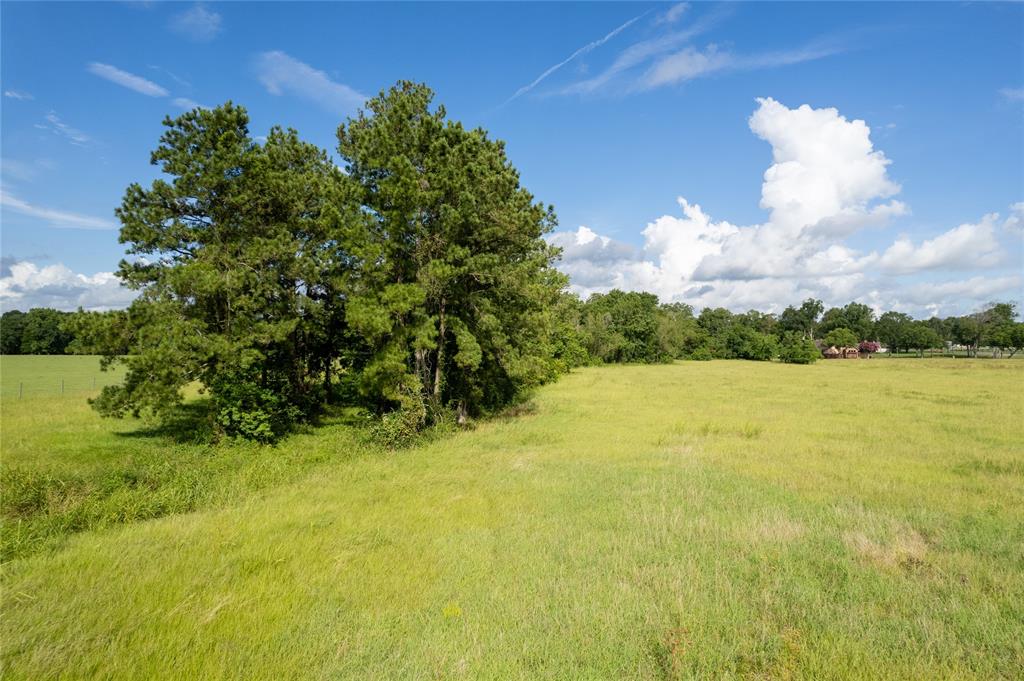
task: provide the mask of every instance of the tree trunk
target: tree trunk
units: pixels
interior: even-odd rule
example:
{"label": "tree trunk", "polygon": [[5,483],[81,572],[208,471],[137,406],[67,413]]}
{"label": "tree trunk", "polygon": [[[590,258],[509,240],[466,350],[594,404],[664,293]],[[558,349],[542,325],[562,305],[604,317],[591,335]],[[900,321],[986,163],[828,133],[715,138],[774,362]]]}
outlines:
{"label": "tree trunk", "polygon": [[443,375],[443,364],[446,328],[445,323],[445,302],[442,297],[440,304],[439,317],[439,334],[437,350],[433,391],[433,395],[436,402],[440,404]]}

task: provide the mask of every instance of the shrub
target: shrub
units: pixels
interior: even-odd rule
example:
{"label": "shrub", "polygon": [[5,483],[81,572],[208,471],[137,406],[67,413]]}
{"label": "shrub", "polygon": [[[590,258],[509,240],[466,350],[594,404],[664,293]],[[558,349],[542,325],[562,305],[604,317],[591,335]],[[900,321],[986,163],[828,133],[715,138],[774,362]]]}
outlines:
{"label": "shrub", "polygon": [[801,334],[794,332],[790,332],[785,335],[779,347],[779,359],[784,363],[811,364],[818,360],[822,355],[812,340],[804,338]]}
{"label": "shrub", "polygon": [[396,449],[410,445],[420,433],[424,423],[422,413],[415,410],[405,409],[399,409],[382,415],[370,429],[370,436],[374,442],[390,449]]}
{"label": "shrub", "polygon": [[267,443],[275,441],[290,430],[305,414],[298,405],[290,403],[282,392],[259,384],[238,372],[225,372],[210,386],[216,422],[226,435]]}
{"label": "shrub", "polygon": [[860,353],[865,354],[871,354],[875,353],[879,351],[881,347],[880,343],[876,341],[862,341],[858,347]]}
{"label": "shrub", "polygon": [[709,361],[715,358],[711,349],[706,345],[701,345],[689,354],[689,359],[697,361]]}

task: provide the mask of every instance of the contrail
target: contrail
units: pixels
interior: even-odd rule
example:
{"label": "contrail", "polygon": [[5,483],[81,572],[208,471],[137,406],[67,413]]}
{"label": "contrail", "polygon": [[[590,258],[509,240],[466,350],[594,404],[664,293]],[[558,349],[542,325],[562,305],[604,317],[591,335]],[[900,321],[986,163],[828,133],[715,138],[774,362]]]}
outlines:
{"label": "contrail", "polygon": [[588,52],[602,45],[624,30],[647,14],[653,10],[648,10],[640,15],[636,16],[613,30],[603,37],[579,48],[563,61],[549,68],[529,84],[518,89],[503,105],[508,104],[523,94],[531,90],[550,75],[579,56]]}

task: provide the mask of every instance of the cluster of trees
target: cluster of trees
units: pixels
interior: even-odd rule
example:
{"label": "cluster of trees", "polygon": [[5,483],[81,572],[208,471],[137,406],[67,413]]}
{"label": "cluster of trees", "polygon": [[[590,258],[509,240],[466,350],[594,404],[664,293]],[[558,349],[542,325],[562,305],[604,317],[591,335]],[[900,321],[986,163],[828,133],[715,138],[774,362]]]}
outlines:
{"label": "cluster of trees", "polygon": [[250,135],[246,110],[231,103],[165,120],[166,129],[150,159],[166,175],[147,188],[133,183],[116,211],[129,258],[120,263],[118,277],[140,295],[126,311],[111,315],[81,315],[76,323],[82,346],[128,366],[123,384],[105,388],[93,405],[103,414],[115,416],[146,411],[165,416],[181,401],[181,388],[196,380],[208,391],[217,423],[226,434],[262,440],[274,440],[297,422],[312,418],[332,396],[344,392],[379,412],[397,429],[409,429],[500,408],[524,389],[551,379],[575,362],[560,343],[557,307],[567,279],[552,267],[558,252],[542,238],[555,226],[554,212],[523,188],[501,142],[449,120],[426,86],[402,81],[339,126],[336,137],[343,170],[322,150],[301,140],[295,131],[274,128],[262,143]]}
{"label": "cluster of trees", "polygon": [[48,308],[34,308],[26,312],[15,310],[5,312],[0,319],[0,354],[16,355],[21,354],[66,354],[74,338],[73,332],[66,327],[73,313],[67,313]]}
{"label": "cluster of trees", "polygon": [[751,310],[737,315],[724,308],[704,308],[698,315],[688,304],[661,304],[653,294],[612,291],[606,294],[595,294],[584,302],[572,297],[563,304],[563,318],[569,312],[578,337],[576,343],[585,353],[582,362],[659,362],[677,359],[733,359],[766,360],[777,358],[784,362],[809,363],[821,357],[815,338],[822,346],[857,347],[863,354],[876,352],[884,345],[893,352],[944,347],[947,342],[963,345],[974,355],[981,345],[1012,355],[1024,345],[1024,323],[1016,321],[1016,306],[1012,303],[991,304],[983,311],[967,316],[919,321],[901,312],[887,312],[876,318],[873,309],[859,302],[826,310],[822,302],[811,298],[776,315]]}

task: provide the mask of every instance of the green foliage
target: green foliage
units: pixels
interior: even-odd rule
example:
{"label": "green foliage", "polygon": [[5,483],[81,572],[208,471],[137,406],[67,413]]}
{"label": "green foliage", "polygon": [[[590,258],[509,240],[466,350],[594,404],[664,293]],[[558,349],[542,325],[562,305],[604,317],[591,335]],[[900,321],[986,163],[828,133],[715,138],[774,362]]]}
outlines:
{"label": "green foliage", "polygon": [[415,442],[424,427],[424,419],[425,411],[412,409],[404,408],[391,411],[381,416],[370,428],[371,439],[376,443],[389,449],[395,449],[408,446]]}
{"label": "green foliage", "polygon": [[68,314],[49,308],[34,308],[25,313],[15,310],[5,313],[0,321],[0,332],[2,336],[3,354],[45,355],[64,354],[73,337],[62,325]]}
{"label": "green foliage", "polygon": [[911,322],[903,332],[903,342],[907,348],[919,350],[919,354],[923,355],[924,350],[942,346],[942,340],[930,325],[925,322]]}
{"label": "green foliage", "polygon": [[803,302],[799,309],[789,305],[780,315],[778,325],[781,332],[791,331],[800,333],[807,338],[813,338],[819,318],[824,308],[822,301],[809,298]]}
{"label": "green foliage", "polygon": [[121,262],[119,277],[141,294],[125,314],[102,320],[79,316],[78,326],[90,329],[84,346],[92,350],[99,343],[112,362],[131,345],[132,355],[121,358],[129,367],[124,385],[106,388],[94,404],[104,414],[116,416],[147,411],[163,416],[180,402],[180,389],[196,380],[211,391],[217,420],[227,434],[269,440],[281,435],[293,422],[311,417],[319,406],[313,399],[324,364],[334,356],[322,340],[330,335],[331,312],[325,283],[331,228],[340,208],[332,202],[340,173],[321,150],[300,141],[295,132],[274,128],[262,145],[250,138],[246,110],[229,103],[211,110],[197,109],[165,122],[166,130],[151,158],[171,180],[157,179],[148,190],[131,184],[117,213],[122,223],[120,238],[135,259]]}
{"label": "green foliage", "polygon": [[821,358],[821,353],[813,341],[805,337],[800,332],[790,331],[785,334],[779,345],[779,360],[785,363],[804,364],[812,364]]}
{"label": "green foliage", "polygon": [[542,238],[555,224],[553,209],[537,202],[519,183],[519,175],[507,159],[502,142],[491,139],[482,129],[468,130],[446,118],[444,107],[431,108],[433,92],[424,85],[402,82],[367,103],[366,108],[338,128],[338,150],[349,173],[342,178],[343,195],[353,197],[362,210],[340,228],[346,267],[338,273],[347,300],[346,321],[368,348],[355,367],[360,372],[362,394],[379,409],[409,408],[407,402],[428,404],[428,421],[435,420],[448,405],[470,415],[505,404],[521,391],[550,379],[559,369],[575,362],[579,354],[563,328],[553,329],[550,313],[567,281],[551,267],[557,253]]}
{"label": "green foliage", "polygon": [[831,331],[842,328],[849,330],[854,335],[854,341],[847,346],[854,346],[862,340],[868,339],[873,333],[875,320],[873,310],[865,304],[852,302],[842,308],[831,308],[825,312],[817,326],[817,334],[824,337]]}
{"label": "green foliage", "polygon": [[217,373],[209,386],[212,397],[213,410],[216,422],[227,436],[271,443],[287,432],[294,423],[302,418],[304,411],[299,404],[289,403],[284,397],[287,393],[287,387],[270,385],[261,382],[260,377],[251,371],[226,370]]}
{"label": "green foliage", "polygon": [[659,343],[658,298],[651,293],[625,292],[615,289],[606,294],[595,294],[586,302],[584,328],[588,352],[591,356],[604,362],[638,362],[651,363],[661,361],[663,356]]}
{"label": "green foliage", "polygon": [[887,347],[890,352],[894,353],[909,347],[909,329],[914,320],[908,314],[892,311],[881,314],[875,325],[875,337]]}
{"label": "green foliage", "polygon": [[12,310],[4,313],[0,319],[0,354],[8,355],[21,354],[22,337],[27,314],[18,310]]}
{"label": "green foliage", "polygon": [[838,327],[831,330],[824,336],[824,343],[828,346],[833,346],[837,348],[849,347],[856,348],[859,342],[857,335],[852,331],[844,327]]}

